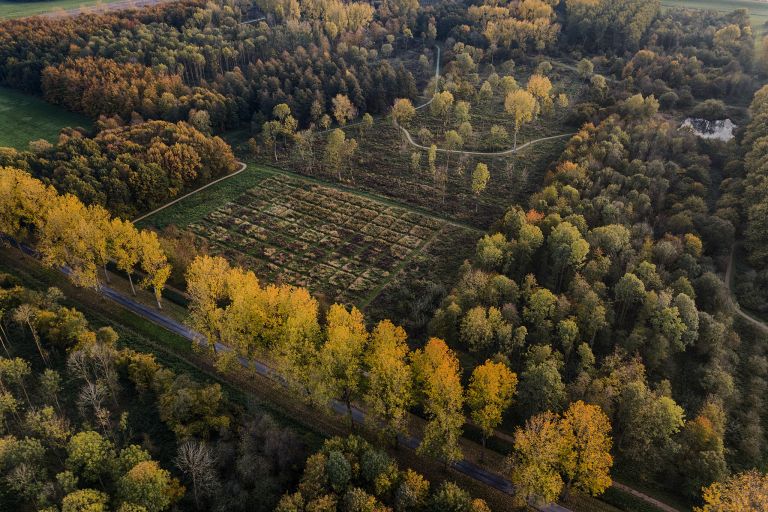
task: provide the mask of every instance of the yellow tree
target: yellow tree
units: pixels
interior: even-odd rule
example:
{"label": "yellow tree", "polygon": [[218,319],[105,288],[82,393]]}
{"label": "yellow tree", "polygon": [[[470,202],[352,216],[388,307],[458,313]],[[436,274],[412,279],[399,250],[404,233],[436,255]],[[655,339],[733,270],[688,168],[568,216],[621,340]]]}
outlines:
{"label": "yellow tree", "polygon": [[392,116],[395,123],[407,127],[412,120],[416,113],[416,111],[411,101],[406,98],[399,98],[395,100],[392,109]]}
{"label": "yellow tree", "polygon": [[346,405],[351,429],[354,429],[352,402],[361,390],[363,372],[362,363],[368,335],[362,313],[354,306],[349,312],[343,305],[335,304],[329,310],[326,320],[326,338],[319,355],[319,368],[322,384],[328,391],[330,395],[340,400]]}
{"label": "yellow tree", "polygon": [[695,508],[694,512],[755,512],[768,510],[768,474],[762,474],[756,470],[752,470],[731,476],[723,482],[716,482],[703,489],[703,506]]}
{"label": "yellow tree", "polygon": [[586,404],[580,400],[571,404],[560,422],[560,431],[567,448],[564,453],[562,464],[562,470],[565,480],[565,497],[572,488],[595,496],[601,494],[611,485],[610,469],[613,462],[610,452],[612,441],[610,436],[611,426],[608,418],[599,406]]}
{"label": "yellow tree", "polygon": [[460,378],[460,368],[458,359],[453,351],[449,349],[443,340],[436,338],[431,338],[423,349],[415,351],[412,356],[412,361],[415,380],[424,408],[429,420],[424,430],[422,441],[416,453],[432,456],[443,462],[446,467],[461,458],[462,454],[459,444],[464,420],[462,409],[464,396]]}
{"label": "yellow tree", "polygon": [[538,101],[542,107],[544,111],[549,111],[552,106],[552,99],[551,97],[552,85],[549,79],[545,76],[537,74],[533,74],[529,79],[527,86],[527,91],[531,93]]}
{"label": "yellow tree", "polygon": [[511,473],[510,478],[516,489],[515,500],[522,506],[532,501],[548,503],[555,501],[562,491],[564,483],[558,469],[565,449],[564,441],[560,431],[557,415],[551,412],[545,412],[529,419],[523,428],[517,428],[514,435],[514,445],[510,460]]}
{"label": "yellow tree", "polygon": [[357,116],[357,109],[347,95],[342,94],[338,94],[332,99],[333,114],[340,126],[345,126],[347,122]]}
{"label": "yellow tree", "polygon": [[430,111],[434,116],[443,118],[443,122],[444,128],[447,123],[454,101],[454,97],[452,93],[448,91],[443,91],[434,95],[430,104]]}
{"label": "yellow tree", "polygon": [[220,341],[223,310],[218,304],[226,297],[227,277],[231,267],[223,257],[198,256],[189,266],[185,274],[187,287],[187,292],[190,297],[189,310],[193,327],[206,337],[211,349],[215,352],[216,348],[215,344]]}
{"label": "yellow tree", "polygon": [[96,206],[86,208],[75,196],[67,194],[56,198],[44,214],[40,231],[40,241],[38,247],[45,265],[58,268],[67,267],[70,278],[76,286],[98,287],[97,269],[106,251],[106,236],[103,228],[108,222],[108,213],[103,208]]}
{"label": "yellow tree", "polygon": [[472,374],[467,391],[467,403],[471,411],[471,418],[481,429],[483,434],[482,439],[483,448],[485,449],[487,439],[502,422],[502,417],[506,409],[511,405],[517,384],[517,376],[504,364],[487,360],[484,364],[475,368]]}
{"label": "yellow tree", "polygon": [[302,394],[311,402],[318,403],[325,401],[326,394],[323,388],[320,372],[319,354],[321,330],[318,320],[318,303],[306,289],[285,286],[278,288],[269,286],[263,294],[274,298],[268,302],[276,306],[269,310],[277,312],[271,318],[279,320],[272,324],[267,332],[269,337],[265,342],[274,356],[278,372],[282,375],[289,387]]}
{"label": "yellow tree", "polygon": [[364,399],[375,427],[380,428],[383,424],[383,430],[386,437],[398,446],[398,435],[405,432],[408,410],[413,401],[411,369],[406,359],[408,354],[407,335],[404,329],[388,320],[383,320],[373,329],[365,359],[368,372],[368,387]]}
{"label": "yellow tree", "polygon": [[55,191],[27,173],[14,168],[4,167],[0,169],[0,232],[13,238],[18,242],[27,238],[32,230],[41,224],[43,212],[48,210],[56,195]]}
{"label": "yellow tree", "polygon": [[472,185],[471,183],[472,192],[476,199],[476,210],[477,212],[479,201],[479,197],[486,188],[490,177],[490,175],[487,164],[483,163],[478,163],[475,168],[472,174]]}
{"label": "yellow tree", "polygon": [[225,299],[228,303],[221,314],[219,328],[219,335],[222,343],[234,349],[237,354],[250,358],[254,356],[261,344],[260,334],[268,320],[267,317],[269,313],[264,308],[261,302],[263,291],[255,274],[251,271],[236,267],[226,272],[224,281],[225,285],[224,290]]}
{"label": "yellow tree", "polygon": [[536,99],[531,93],[525,90],[519,89],[508,94],[505,99],[505,111],[512,116],[514,123],[514,148],[517,148],[517,136],[520,129],[524,124],[532,121],[535,117],[538,106]]}
{"label": "yellow tree", "polygon": [[171,268],[163,251],[156,233],[148,230],[144,230],[140,232],[140,267],[146,275],[139,285],[148,288],[152,288],[157,302],[158,308],[162,309],[161,299],[162,291],[171,272]]}
{"label": "yellow tree", "polygon": [[136,294],[132,278],[134,272],[139,260],[140,246],[140,237],[138,231],[130,221],[124,221],[118,218],[113,218],[109,227],[108,248],[109,254],[113,258],[118,269],[126,273],[128,277],[132,292],[135,295]]}

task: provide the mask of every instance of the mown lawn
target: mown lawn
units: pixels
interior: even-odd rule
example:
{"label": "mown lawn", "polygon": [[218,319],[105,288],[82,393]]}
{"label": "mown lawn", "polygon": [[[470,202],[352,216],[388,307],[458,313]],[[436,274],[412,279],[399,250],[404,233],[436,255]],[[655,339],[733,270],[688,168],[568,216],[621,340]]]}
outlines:
{"label": "mown lawn", "polygon": [[72,113],[48,103],[37,97],[6,88],[0,88],[0,146],[21,149],[27,149],[29,142],[34,140],[43,139],[55,141],[61,128],[70,126],[91,127],[91,120],[81,115]]}
{"label": "mown lawn", "polygon": [[66,10],[97,5],[98,4],[109,3],[117,0],[48,0],[26,1],[0,0],[0,18],[6,19],[37,15],[42,14],[60,9]]}
{"label": "mown lawn", "polygon": [[682,7],[694,9],[703,9],[714,10],[722,12],[730,12],[737,9],[747,9],[749,12],[754,32],[756,36],[760,37],[766,33],[766,29],[764,25],[768,20],[768,3],[754,0],[662,0],[662,6],[667,8],[674,7]]}

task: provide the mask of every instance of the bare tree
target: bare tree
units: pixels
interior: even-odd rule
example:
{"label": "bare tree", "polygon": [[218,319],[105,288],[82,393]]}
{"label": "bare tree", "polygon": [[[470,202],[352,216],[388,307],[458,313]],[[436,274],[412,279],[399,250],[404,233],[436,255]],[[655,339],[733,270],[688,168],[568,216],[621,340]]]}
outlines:
{"label": "bare tree", "polygon": [[191,480],[195,502],[196,509],[200,509],[200,498],[205,496],[212,492],[216,487],[218,483],[215,467],[216,462],[209,447],[203,443],[195,441],[189,441],[179,446],[175,462],[178,468]]}
{"label": "bare tree", "polygon": [[14,310],[13,318],[16,322],[23,325],[25,324],[30,330],[37,348],[45,365],[48,366],[48,358],[41,345],[40,339],[35,326],[33,322],[34,322],[36,315],[36,309],[29,304],[22,304]]}

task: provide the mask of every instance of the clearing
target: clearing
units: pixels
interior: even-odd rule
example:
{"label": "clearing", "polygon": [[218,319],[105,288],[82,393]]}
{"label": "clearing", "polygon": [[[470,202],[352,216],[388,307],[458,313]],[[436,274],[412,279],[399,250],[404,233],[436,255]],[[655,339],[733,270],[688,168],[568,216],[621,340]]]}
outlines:
{"label": "clearing", "polygon": [[27,148],[30,141],[41,139],[55,142],[61,128],[70,126],[91,127],[91,121],[84,116],[70,112],[47,103],[40,98],[9,89],[0,87],[0,146],[11,147],[22,150]]}
{"label": "clearing", "polygon": [[315,296],[330,302],[336,301],[364,308],[372,320],[388,315],[397,304],[398,290],[419,281],[444,286],[450,285],[461,262],[470,255],[480,233],[472,228],[373,196],[357,193],[318,181],[293,176],[267,168],[251,166],[243,173],[186,199],[146,219],[143,223],[162,229],[172,224],[190,231],[203,241],[211,253],[225,256],[230,261],[250,269],[266,282],[283,282],[308,288]]}

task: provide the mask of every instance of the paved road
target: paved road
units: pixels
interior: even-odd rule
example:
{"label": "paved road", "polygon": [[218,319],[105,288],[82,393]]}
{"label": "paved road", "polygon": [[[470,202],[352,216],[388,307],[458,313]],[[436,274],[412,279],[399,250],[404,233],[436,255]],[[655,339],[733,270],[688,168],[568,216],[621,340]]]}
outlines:
{"label": "paved road", "polygon": [[[202,334],[152,308],[139,302],[108,286],[101,286],[100,291],[105,297],[139,316],[160,326],[171,332],[200,345],[206,345],[207,341]],[[452,466],[456,471],[509,495],[515,495],[514,487],[510,481],[479,466],[466,460],[460,460]],[[243,367],[252,369],[261,375],[282,384],[286,381],[265,363],[257,360],[249,360],[243,357],[237,357]],[[530,505],[541,512],[573,512],[568,509],[556,504],[536,505]],[[400,436],[400,442],[407,447],[414,450],[420,445],[420,439],[409,436]],[[353,405],[352,416],[355,423],[361,424],[365,423],[365,415],[363,411]],[[331,404],[334,411],[342,416],[347,414],[346,403],[335,400]],[[34,257],[38,256],[37,250],[22,243],[20,247],[24,253]],[[228,352],[233,349],[217,342],[216,350],[222,352]],[[61,269],[62,273],[69,275],[72,271],[66,267]]]}
{"label": "paved road", "polygon": [[[168,330],[189,340],[203,345],[207,343],[203,335],[175,320],[165,315],[153,308],[140,303],[107,286],[101,286],[101,293],[106,297],[136,314]],[[511,482],[468,461],[462,460],[453,465],[457,471],[509,495],[514,495],[514,488]],[[283,379],[269,366],[258,360],[249,360],[239,356],[238,361],[245,367],[252,369],[264,377],[283,383]],[[571,512],[570,510],[555,504],[534,507],[541,512]],[[421,440],[410,436],[403,436],[400,440],[403,445],[414,450],[419,446]],[[354,421],[359,424],[363,424],[365,420],[365,414],[358,407],[353,407],[352,414]],[[343,416],[348,412],[344,403],[334,400],[332,404],[333,411]],[[217,343],[216,350],[227,352],[233,349]],[[30,248],[28,253],[35,254]]]}

